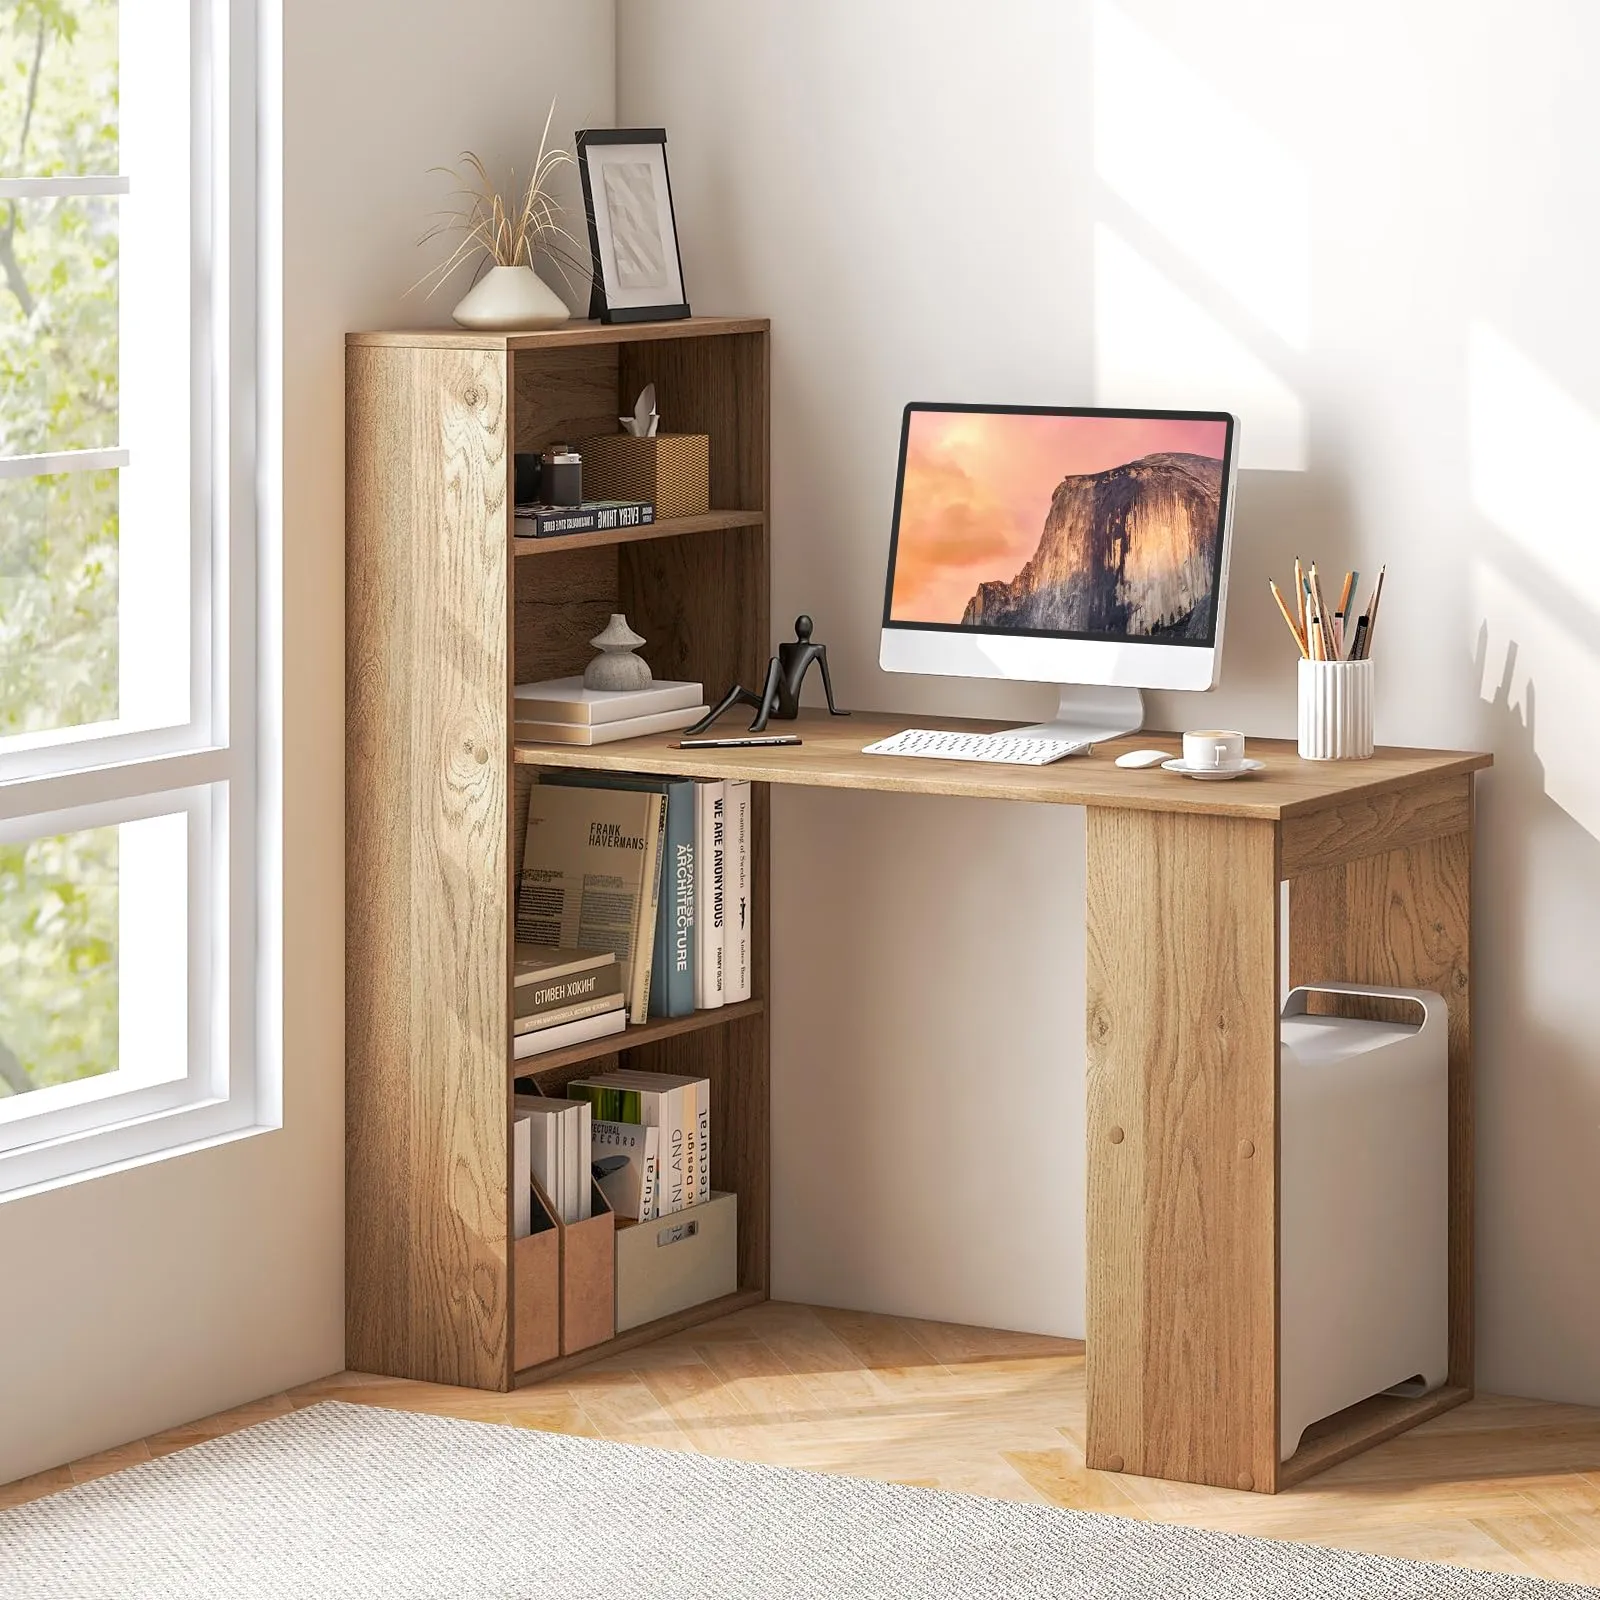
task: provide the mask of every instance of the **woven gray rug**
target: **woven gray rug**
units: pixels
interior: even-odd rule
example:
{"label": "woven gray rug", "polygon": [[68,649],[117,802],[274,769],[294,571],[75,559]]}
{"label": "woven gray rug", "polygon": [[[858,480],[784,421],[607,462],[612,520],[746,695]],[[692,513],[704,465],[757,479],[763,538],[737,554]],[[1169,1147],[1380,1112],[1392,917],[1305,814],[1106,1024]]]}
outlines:
{"label": "woven gray rug", "polygon": [[1597,1600],[1599,1590],[819,1474],[330,1401],[0,1513],[0,1595],[7,1600],[187,1600],[192,1597],[533,1600],[549,1597],[831,1600],[835,1597],[1083,1597],[1087,1600],[1228,1600],[1278,1596],[1301,1600],[1478,1600],[1478,1596]]}

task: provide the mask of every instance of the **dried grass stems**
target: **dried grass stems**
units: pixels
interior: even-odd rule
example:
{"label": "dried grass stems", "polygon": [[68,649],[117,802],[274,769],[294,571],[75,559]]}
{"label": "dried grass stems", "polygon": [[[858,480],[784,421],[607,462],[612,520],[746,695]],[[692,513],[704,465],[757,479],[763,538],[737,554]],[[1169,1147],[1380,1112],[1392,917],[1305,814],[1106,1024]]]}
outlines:
{"label": "dried grass stems", "polygon": [[447,259],[426,273],[412,289],[425,286],[430,297],[465,263],[482,251],[489,264],[502,267],[523,264],[535,269],[539,256],[550,258],[574,292],[578,289],[572,273],[586,281],[591,267],[588,249],[559,223],[563,209],[550,192],[553,175],[564,165],[575,165],[575,158],[567,151],[547,147],[555,106],[552,101],[531,175],[524,189],[518,190],[514,171],[507,191],[514,199],[509,206],[492,180],[482,159],[472,151],[461,152],[463,168],[436,167],[429,170],[455,177],[459,186],[450,195],[462,203],[436,213],[438,219],[418,239],[419,248],[440,237],[458,233],[463,236]]}

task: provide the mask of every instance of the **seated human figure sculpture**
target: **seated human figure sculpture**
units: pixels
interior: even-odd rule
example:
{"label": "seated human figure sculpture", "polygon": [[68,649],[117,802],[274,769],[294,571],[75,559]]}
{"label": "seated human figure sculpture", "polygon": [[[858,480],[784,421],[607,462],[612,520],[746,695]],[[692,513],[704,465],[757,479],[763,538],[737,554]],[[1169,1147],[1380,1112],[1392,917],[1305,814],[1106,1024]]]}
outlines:
{"label": "seated human figure sculpture", "polygon": [[839,710],[835,705],[825,645],[812,642],[813,621],[809,615],[801,614],[795,621],[795,640],[781,644],[776,655],[769,660],[765,683],[760,695],[736,683],[706,717],[684,731],[691,736],[708,730],[718,718],[738,703],[756,708],[757,713],[749,731],[755,734],[766,729],[769,719],[795,720],[800,710],[799,694],[805,677],[814,662],[820,667],[829,712],[836,716],[849,716],[850,712]]}

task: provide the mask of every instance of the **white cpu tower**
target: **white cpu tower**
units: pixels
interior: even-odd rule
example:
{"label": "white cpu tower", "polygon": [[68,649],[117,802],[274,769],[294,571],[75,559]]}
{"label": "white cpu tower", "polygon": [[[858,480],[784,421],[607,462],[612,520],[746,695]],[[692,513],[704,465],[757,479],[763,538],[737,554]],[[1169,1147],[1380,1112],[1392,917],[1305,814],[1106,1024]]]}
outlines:
{"label": "white cpu tower", "polygon": [[[1280,1228],[1280,1456],[1289,1459],[1308,1424],[1382,1391],[1404,1385],[1409,1394],[1441,1385],[1447,1374],[1448,1261],[1447,1244],[1447,1008],[1439,993],[1326,983],[1292,990],[1281,1021]],[[1306,1014],[1307,996],[1320,993],[1376,996],[1415,1004],[1417,1026]]]}

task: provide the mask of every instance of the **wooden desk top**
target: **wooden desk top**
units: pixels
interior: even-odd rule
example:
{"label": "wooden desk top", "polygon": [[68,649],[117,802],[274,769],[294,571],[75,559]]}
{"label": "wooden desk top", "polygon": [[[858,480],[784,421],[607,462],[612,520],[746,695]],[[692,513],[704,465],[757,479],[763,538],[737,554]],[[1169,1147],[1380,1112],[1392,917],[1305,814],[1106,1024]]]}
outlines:
{"label": "wooden desk top", "polygon": [[[1493,762],[1490,754],[1381,747],[1369,761],[1303,762],[1290,741],[1249,739],[1246,753],[1267,763],[1263,772],[1223,783],[1192,780],[1159,769],[1127,770],[1114,766],[1115,756],[1136,748],[1164,748],[1181,755],[1181,736],[1148,732],[1098,745],[1091,754],[1036,768],[862,754],[862,747],[911,726],[985,733],[1003,730],[1015,724],[860,711],[846,719],[804,709],[798,722],[772,722],[769,732],[799,732],[803,746],[686,751],[671,747],[676,733],[588,747],[517,744],[514,757],[519,764],[745,779],[757,782],[1272,819],[1288,818],[1486,768]],[[731,712],[718,727],[742,733],[747,722]]]}

